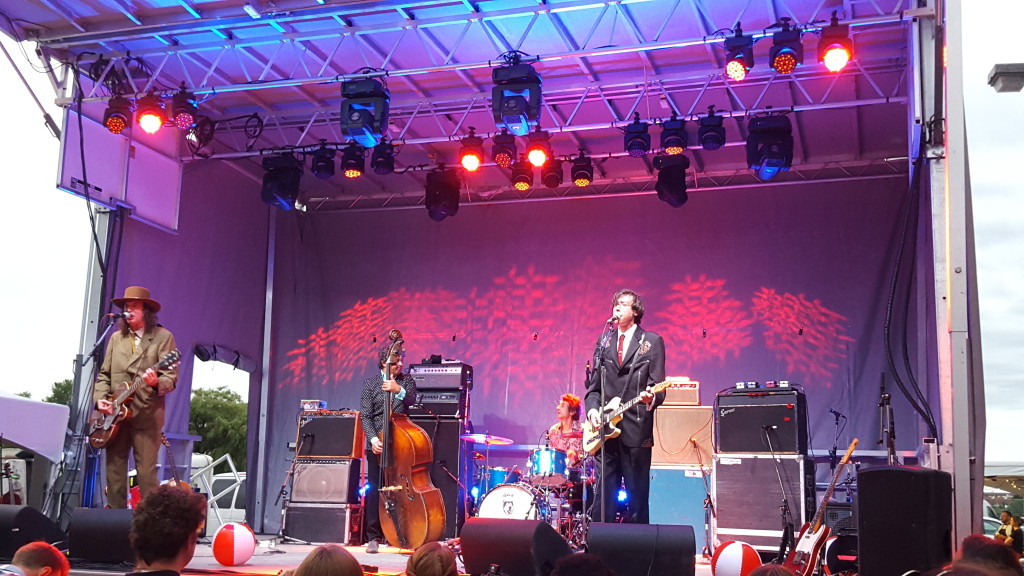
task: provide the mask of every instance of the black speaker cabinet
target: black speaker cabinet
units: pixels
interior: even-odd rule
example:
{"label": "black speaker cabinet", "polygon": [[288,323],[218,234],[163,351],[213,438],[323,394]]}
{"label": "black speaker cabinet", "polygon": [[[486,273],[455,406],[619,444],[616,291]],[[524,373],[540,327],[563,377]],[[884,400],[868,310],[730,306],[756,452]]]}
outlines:
{"label": "black speaker cabinet", "polygon": [[306,542],[318,544],[325,543],[340,543],[344,545],[350,544],[354,524],[358,518],[359,506],[331,504],[303,503],[289,502],[285,512],[285,523],[284,534],[289,537]]}
{"label": "black speaker cabinet", "polygon": [[829,502],[825,510],[823,521],[830,531],[833,536],[846,535],[856,535],[857,531],[856,521],[854,517],[852,503],[844,502],[834,502]]}
{"label": "black speaker cabinet", "polygon": [[364,442],[358,411],[321,411],[304,413],[300,418],[296,442],[296,457],[314,459],[362,458],[363,454]]}
{"label": "black speaker cabinet", "polygon": [[691,526],[602,523],[590,523],[586,551],[600,556],[617,576],[645,576],[649,574],[670,574],[680,576],[693,576],[695,572],[695,558],[696,548],[694,531]]}
{"label": "black speaker cabinet", "polygon": [[654,438],[654,446],[652,452],[652,466],[672,466],[677,465],[710,467],[712,460],[713,408],[709,406],[663,406],[655,411]]}
{"label": "black speaker cabinet", "polygon": [[51,543],[59,541],[64,539],[64,534],[56,524],[43,514],[37,510],[28,506],[16,505],[0,505],[0,558],[11,558],[20,547],[30,542],[42,540]]}
{"label": "black speaker cabinet", "polygon": [[554,564],[559,558],[569,555],[571,551],[566,541],[548,523],[538,520],[497,519],[491,518],[471,518],[466,521],[461,534],[461,544],[466,573],[472,575],[486,574],[493,563],[500,566],[499,572],[507,576],[548,576]]}
{"label": "black speaker cabinet", "polygon": [[90,562],[115,564],[135,562],[134,554],[129,541],[129,537],[132,515],[131,509],[86,508],[80,507],[75,509],[69,525],[69,557],[83,559]]}
{"label": "black speaker cabinet", "polygon": [[291,502],[347,504],[359,504],[359,496],[358,492],[362,459],[344,459],[346,460],[310,461],[302,461],[295,464],[291,498]]}
{"label": "black speaker cabinet", "polygon": [[796,389],[753,389],[749,390],[732,390],[717,394],[715,404],[715,422],[716,450],[720,453],[746,453],[807,454],[808,446],[806,407],[806,396]]}
{"label": "black speaker cabinet", "polygon": [[[457,536],[465,520],[466,512],[466,494],[462,487],[472,485],[471,471],[467,467],[466,444],[458,438],[463,432],[463,424],[461,420],[440,420],[432,418],[412,418],[413,422],[424,430],[432,440],[434,461],[431,467],[431,483],[441,491],[446,510],[446,524],[443,537],[452,538]],[[461,483],[455,479],[461,479]]]}
{"label": "black speaker cabinet", "polygon": [[909,570],[927,571],[947,564],[952,559],[952,476],[946,472],[928,469],[891,466],[882,466],[859,470],[857,477],[856,513],[858,530],[860,573],[873,576],[899,576]]}

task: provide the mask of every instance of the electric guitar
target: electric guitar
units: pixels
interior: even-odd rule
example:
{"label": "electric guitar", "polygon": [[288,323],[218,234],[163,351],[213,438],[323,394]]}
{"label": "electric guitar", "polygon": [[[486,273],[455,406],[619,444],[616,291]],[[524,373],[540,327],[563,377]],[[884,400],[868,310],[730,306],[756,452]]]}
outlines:
{"label": "electric guitar", "polygon": [[[89,442],[92,447],[97,449],[105,447],[115,436],[122,421],[131,417],[132,413],[130,406],[133,396],[144,384],[144,379],[140,374],[130,386],[127,382],[123,382],[124,390],[115,397],[108,396],[112,404],[112,414],[106,414],[98,411],[94,411],[90,424]],[[164,355],[158,363],[150,369],[158,371],[176,365],[180,359],[180,351],[172,350]]]}
{"label": "electric guitar", "polygon": [[187,490],[191,491],[189,484],[180,480],[173,456],[170,444],[164,433],[161,433],[161,442],[164,446],[168,464],[172,472],[172,478],[167,482],[172,485],[181,487]]}
{"label": "electric guitar", "polygon": [[[583,450],[594,456],[599,450],[602,444],[602,428],[604,432],[604,439],[614,438],[620,435],[621,430],[615,426],[621,421],[624,413],[641,401],[639,395],[622,404],[621,399],[617,397],[611,399],[601,410],[600,426],[592,426],[588,420],[583,423]],[[668,380],[649,387],[648,391],[655,394],[664,390],[671,384]]]}
{"label": "electric guitar", "polygon": [[822,524],[827,504],[831,497],[838,479],[843,469],[856,447],[858,440],[854,438],[846,453],[838,465],[833,478],[812,521],[804,524],[792,550],[782,565],[789,568],[799,576],[810,576],[814,570],[823,549],[830,534],[830,528]]}

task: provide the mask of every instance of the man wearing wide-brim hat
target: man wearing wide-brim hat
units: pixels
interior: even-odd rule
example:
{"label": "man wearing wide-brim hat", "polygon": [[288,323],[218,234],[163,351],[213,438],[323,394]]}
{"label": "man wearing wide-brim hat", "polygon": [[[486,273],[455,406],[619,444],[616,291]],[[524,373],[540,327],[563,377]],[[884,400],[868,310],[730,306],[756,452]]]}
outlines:
{"label": "man wearing wide-brim hat", "polygon": [[105,446],[106,459],[107,498],[110,508],[125,508],[127,504],[129,452],[133,451],[142,498],[159,484],[156,471],[165,414],[165,396],[176,388],[177,368],[175,364],[154,369],[168,354],[176,349],[175,341],[172,333],[158,324],[156,314],[161,308],[160,303],[153,299],[149,290],[140,286],[130,286],[125,289],[123,297],[111,299],[113,304],[122,308],[128,315],[119,319],[120,329],[110,337],[93,395],[97,410],[109,414],[117,408],[111,402],[120,392],[137,381],[141,383],[130,404],[131,415],[120,422],[117,431]]}

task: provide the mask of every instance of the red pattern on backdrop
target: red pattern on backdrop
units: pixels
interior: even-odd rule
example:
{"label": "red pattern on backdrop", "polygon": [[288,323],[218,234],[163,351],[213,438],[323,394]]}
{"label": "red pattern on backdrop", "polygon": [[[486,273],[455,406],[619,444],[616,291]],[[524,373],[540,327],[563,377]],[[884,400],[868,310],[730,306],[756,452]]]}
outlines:
{"label": "red pattern on backdrop", "polygon": [[735,358],[739,356],[740,350],[753,343],[752,330],[754,318],[743,302],[731,296],[725,288],[726,279],[710,279],[702,274],[696,280],[687,275],[684,282],[672,284],[666,298],[670,303],[666,310],[653,314],[660,332],[670,346],[673,354],[679,355],[692,365],[715,361],[721,366],[730,357]]}

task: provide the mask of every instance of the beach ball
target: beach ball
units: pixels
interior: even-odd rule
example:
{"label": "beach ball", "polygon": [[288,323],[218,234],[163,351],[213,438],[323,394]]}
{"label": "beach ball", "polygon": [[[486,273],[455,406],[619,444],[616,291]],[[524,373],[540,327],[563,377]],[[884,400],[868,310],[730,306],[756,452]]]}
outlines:
{"label": "beach ball", "polygon": [[257,541],[254,533],[248,526],[242,523],[225,523],[217,530],[213,542],[213,553],[216,561],[225,566],[234,566],[244,564],[252,557],[257,546]]}
{"label": "beach ball", "polygon": [[737,541],[728,541],[723,543],[715,550],[712,560],[712,575],[717,576],[746,576],[762,564],[759,554],[752,546],[746,543]]}

